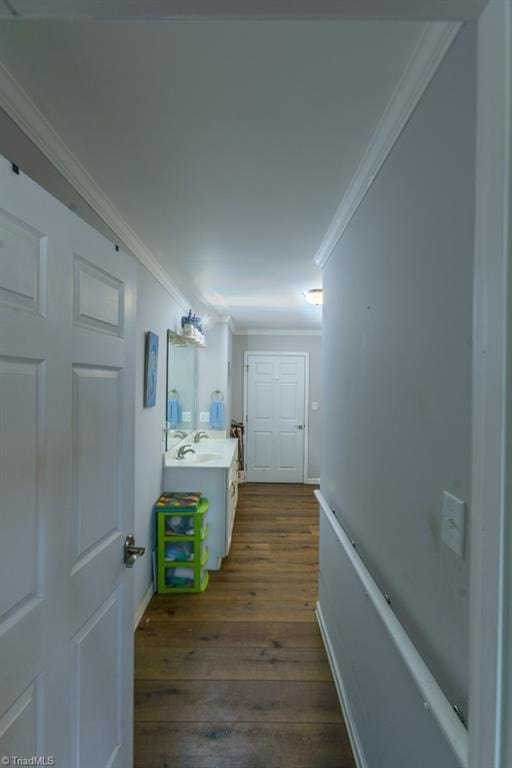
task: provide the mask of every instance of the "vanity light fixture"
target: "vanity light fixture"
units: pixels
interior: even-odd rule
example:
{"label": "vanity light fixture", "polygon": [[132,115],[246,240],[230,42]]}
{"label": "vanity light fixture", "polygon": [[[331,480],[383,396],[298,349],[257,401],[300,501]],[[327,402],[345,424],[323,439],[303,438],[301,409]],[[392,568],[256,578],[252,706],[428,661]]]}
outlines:
{"label": "vanity light fixture", "polygon": [[323,288],[315,288],[307,291],[304,295],[307,302],[313,305],[318,306],[323,304]]}

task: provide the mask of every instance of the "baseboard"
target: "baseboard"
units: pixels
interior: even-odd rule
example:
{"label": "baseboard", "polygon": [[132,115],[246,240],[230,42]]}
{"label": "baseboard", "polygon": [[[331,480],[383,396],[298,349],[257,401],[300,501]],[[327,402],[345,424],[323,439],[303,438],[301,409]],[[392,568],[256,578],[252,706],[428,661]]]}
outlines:
{"label": "baseboard", "polygon": [[150,601],[152,598],[154,593],[154,589],[153,582],[151,582],[143,597],[135,611],[134,618],[134,631],[136,630]]}
{"label": "baseboard", "polygon": [[320,485],[320,478],[308,478],[305,480],[305,484],[318,485]]}
{"label": "baseboard", "polygon": [[315,613],[328,659],[346,726],[352,750],[357,768],[368,768],[357,730],[341,675],[339,670],[330,640],[320,604],[317,602]]}

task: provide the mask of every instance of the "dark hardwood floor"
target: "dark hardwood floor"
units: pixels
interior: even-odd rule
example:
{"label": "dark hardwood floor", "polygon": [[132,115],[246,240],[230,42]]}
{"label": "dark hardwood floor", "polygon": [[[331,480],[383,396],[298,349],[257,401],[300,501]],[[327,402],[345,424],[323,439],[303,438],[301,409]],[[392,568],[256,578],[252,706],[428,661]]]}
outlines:
{"label": "dark hardwood floor", "polygon": [[136,632],[135,683],[135,767],[142,768],[351,768],[355,766],[314,612],[317,593],[318,557],[318,509],[311,486],[250,484],[241,488],[231,551],[220,571],[210,573],[211,581],[204,595],[154,596]]}

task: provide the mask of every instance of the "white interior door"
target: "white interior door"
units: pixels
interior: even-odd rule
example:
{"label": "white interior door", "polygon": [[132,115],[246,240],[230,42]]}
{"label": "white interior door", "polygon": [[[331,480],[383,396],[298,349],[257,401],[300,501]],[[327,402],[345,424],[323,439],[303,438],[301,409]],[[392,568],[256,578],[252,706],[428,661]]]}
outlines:
{"label": "white interior door", "polygon": [[132,574],[123,564],[123,542],[133,528],[134,336],[136,268],[130,259],[23,174],[16,175],[7,161],[0,158],[0,731],[0,756],[52,756],[56,766],[79,768],[126,768],[132,764],[133,607]]}
{"label": "white interior door", "polygon": [[252,482],[301,483],[304,479],[305,401],[305,359],[303,355],[266,354],[255,353],[247,356],[247,479]]}

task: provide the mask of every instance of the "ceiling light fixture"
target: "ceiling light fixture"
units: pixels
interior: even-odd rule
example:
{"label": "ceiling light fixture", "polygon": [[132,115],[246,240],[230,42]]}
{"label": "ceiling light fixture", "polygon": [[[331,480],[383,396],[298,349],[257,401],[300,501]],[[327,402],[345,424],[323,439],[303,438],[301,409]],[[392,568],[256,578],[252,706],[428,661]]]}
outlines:
{"label": "ceiling light fixture", "polygon": [[304,293],[304,297],[308,303],[318,306],[323,304],[323,288],[314,288],[316,289],[311,289]]}

